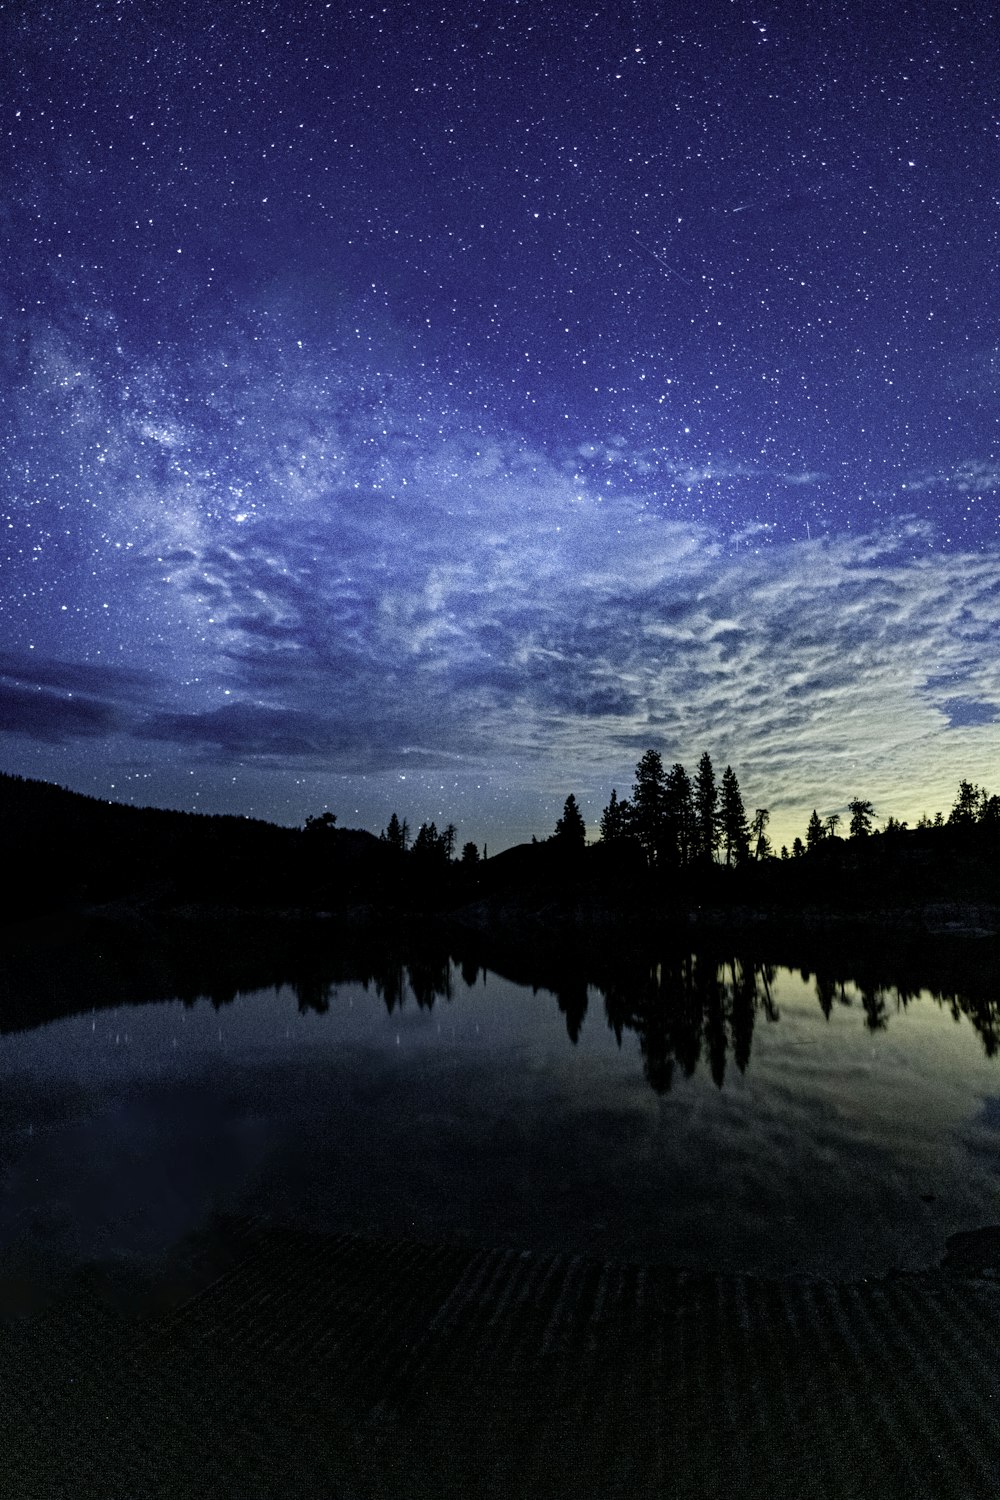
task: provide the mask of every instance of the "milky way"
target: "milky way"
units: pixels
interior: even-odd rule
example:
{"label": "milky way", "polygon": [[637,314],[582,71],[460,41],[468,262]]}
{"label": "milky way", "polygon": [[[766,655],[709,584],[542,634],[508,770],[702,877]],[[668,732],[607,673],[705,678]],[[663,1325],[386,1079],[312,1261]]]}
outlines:
{"label": "milky way", "polygon": [[949,807],[961,775],[999,789],[1000,358],[993,299],[999,206],[996,23],[990,7],[945,5],[545,4],[147,3],[18,5],[0,14],[5,55],[0,376],[3,398],[0,581],[0,767],[114,798],[299,821],[323,807],[377,831],[390,815],[455,820],[462,836],[500,845],[550,831],[569,790],[592,823],[647,746],[692,764],[704,749],[737,770],[749,805],[768,805],[780,841],[860,795],[902,819]]}

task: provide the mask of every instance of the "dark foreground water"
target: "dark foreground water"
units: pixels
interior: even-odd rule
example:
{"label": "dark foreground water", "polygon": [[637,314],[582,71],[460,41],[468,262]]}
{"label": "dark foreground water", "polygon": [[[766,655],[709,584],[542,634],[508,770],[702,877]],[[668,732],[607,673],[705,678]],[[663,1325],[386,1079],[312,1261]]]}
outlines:
{"label": "dark foreground water", "polygon": [[25,1276],[89,1262],[122,1267],[153,1264],[220,1214],[258,1215],[274,1222],[439,1240],[456,1234],[486,1243],[771,1275],[803,1272],[853,1278],[935,1265],[950,1233],[999,1222],[1000,1068],[990,1027],[970,1020],[959,1001],[809,978],[785,968],[684,957],[600,988],[577,982],[536,990],[475,966],[397,967],[376,983],[280,987],[238,995],[225,1005],[205,999],[95,1009],[0,1037],[0,1252],[7,1275]]}

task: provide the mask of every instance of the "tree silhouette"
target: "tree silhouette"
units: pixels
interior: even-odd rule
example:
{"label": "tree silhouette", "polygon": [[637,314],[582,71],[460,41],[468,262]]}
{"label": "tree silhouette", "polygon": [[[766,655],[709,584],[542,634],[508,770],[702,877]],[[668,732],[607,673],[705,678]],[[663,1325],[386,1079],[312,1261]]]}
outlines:
{"label": "tree silhouette", "polygon": [[413,853],[419,855],[425,855],[432,851],[437,849],[439,837],[436,823],[432,821],[422,823],[419,828],[413,846]]}
{"label": "tree silhouette", "polygon": [[825,834],[824,826],[815,807],[808,822],[806,833],[806,848],[811,851],[817,848],[824,838]]}
{"label": "tree silhouette", "polygon": [[722,777],[719,817],[722,844],[725,854],[725,862],[727,866],[742,864],[749,856],[751,832],[747,822],[745,809],[737,778],[731,767],[727,765]]}
{"label": "tree silhouette", "polygon": [[696,853],[701,859],[712,860],[719,845],[720,834],[718,812],[718,790],[710,754],[706,750],[700,758],[694,780],[695,847]]}
{"label": "tree silhouette", "polygon": [[666,843],[674,863],[681,866],[686,865],[692,859],[694,836],[694,818],[693,793],[690,779],[683,765],[678,762],[673,764],[665,779]]}
{"label": "tree silhouette", "polygon": [[655,864],[662,849],[664,832],[666,795],[666,782],[660,753],[650,748],[642,756],[636,766],[631,802],[632,812],[631,822],[633,831],[644,851],[650,865]]}
{"label": "tree silhouette", "polygon": [[766,828],[770,818],[769,810],[765,808],[757,808],[751,821],[750,832],[754,858],[759,861],[768,858],[773,853],[770,839],[766,832]]}
{"label": "tree silhouette", "polygon": [[586,825],[573,793],[566,798],[562,815],[556,825],[553,841],[567,849],[584,849],[586,842]]}
{"label": "tree silhouette", "polygon": [[381,840],[400,853],[405,852],[409,842],[409,826],[405,820],[401,823],[395,810],[391,816],[387,827],[382,831]]}
{"label": "tree silhouette", "polygon": [[589,996],[586,981],[572,976],[558,988],[556,995],[558,1007],[565,1017],[568,1038],[575,1046],[578,1042],[582,1025],[587,1013]]}
{"label": "tree silhouette", "polygon": [[463,845],[461,856],[461,863],[465,866],[472,866],[477,865],[480,861],[479,851],[477,846],[474,842],[470,841]]}
{"label": "tree silhouette", "polygon": [[618,800],[616,789],[612,787],[611,798],[602,813],[599,826],[601,840],[606,843],[620,842],[629,836],[632,807],[627,799]]}
{"label": "tree silhouette", "polygon": [[453,824],[443,833],[439,833],[435,821],[422,823],[414,840],[412,848],[413,857],[421,864],[447,862],[454,844],[455,830]]}
{"label": "tree silhouette", "polygon": [[333,830],[337,822],[337,815],[327,810],[317,816],[307,815],[304,826],[306,832],[313,833]]}
{"label": "tree silhouette", "polygon": [[983,808],[987,802],[987,796],[984,790],[966,779],[960,781],[955,803],[947,820],[949,825],[958,826],[970,826],[979,820]]}
{"label": "tree silhouette", "polygon": [[867,837],[872,832],[872,821],[875,816],[875,811],[871,802],[864,799],[853,799],[847,803],[851,815],[849,830],[851,838],[858,839]]}

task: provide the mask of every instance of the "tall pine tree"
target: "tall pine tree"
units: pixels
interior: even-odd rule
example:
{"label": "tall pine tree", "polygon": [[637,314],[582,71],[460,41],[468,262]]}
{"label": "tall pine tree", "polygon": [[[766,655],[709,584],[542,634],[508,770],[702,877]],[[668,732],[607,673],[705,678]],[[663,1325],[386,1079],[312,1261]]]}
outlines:
{"label": "tall pine tree", "polygon": [[566,798],[562,815],[556,825],[553,840],[565,849],[582,850],[586,843],[586,828],[584,819],[574,796],[571,792]]}
{"label": "tall pine tree", "polygon": [[718,792],[711,758],[707,750],[700,758],[694,781],[695,840],[697,856],[704,860],[712,860],[719,845]]}
{"label": "tall pine tree", "polygon": [[745,808],[737,778],[731,767],[727,765],[722,777],[719,817],[721,840],[727,866],[743,864],[749,856],[750,834]]}
{"label": "tall pine tree", "polygon": [[618,800],[616,789],[613,787],[609,803],[602,812],[599,827],[601,840],[606,843],[617,843],[628,837],[631,812],[631,805],[627,799]]}
{"label": "tall pine tree", "polygon": [[648,749],[636,765],[631,801],[631,816],[632,830],[642,847],[650,864],[655,864],[663,846],[665,813],[665,776],[659,751]]}
{"label": "tall pine tree", "polygon": [[693,858],[694,830],[694,815],[693,792],[690,778],[682,763],[673,764],[665,779],[666,845],[671,862],[677,866],[686,866]]}

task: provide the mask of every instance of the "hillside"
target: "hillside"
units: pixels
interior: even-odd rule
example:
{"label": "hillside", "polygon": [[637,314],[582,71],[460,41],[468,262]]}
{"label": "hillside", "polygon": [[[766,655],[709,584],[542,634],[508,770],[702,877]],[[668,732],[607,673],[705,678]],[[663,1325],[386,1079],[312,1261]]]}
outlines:
{"label": "hillside", "polygon": [[117,905],[169,908],[327,912],[367,909],[370,917],[393,912],[433,912],[457,915],[467,927],[645,924],[667,920],[742,921],[770,917],[780,922],[838,916],[866,920],[907,918],[947,924],[995,928],[1000,907],[1000,832],[994,823],[892,831],[859,839],[831,838],[799,858],[748,861],[736,869],[708,862],[678,871],[650,869],[639,847],[630,841],[569,849],[555,840],[511,848],[483,863],[450,860],[440,847],[400,849],[366,831],[340,828],[320,819],[299,830],[248,818],[187,813],[104,802],[45,783],[0,774],[0,820],[9,890],[5,911],[7,920],[58,910]]}
{"label": "hillside", "polygon": [[144,902],[234,907],[334,907],[368,895],[384,862],[384,849],[369,832],[323,827],[317,834],[232,815],[212,816],[106,802],[42,782],[0,774],[0,826],[9,881],[8,916],[17,916],[41,910],[119,902]]}

